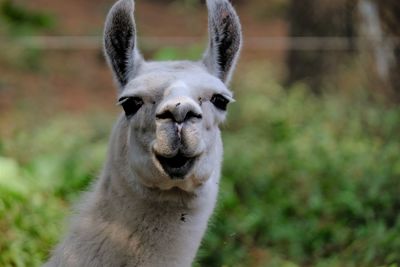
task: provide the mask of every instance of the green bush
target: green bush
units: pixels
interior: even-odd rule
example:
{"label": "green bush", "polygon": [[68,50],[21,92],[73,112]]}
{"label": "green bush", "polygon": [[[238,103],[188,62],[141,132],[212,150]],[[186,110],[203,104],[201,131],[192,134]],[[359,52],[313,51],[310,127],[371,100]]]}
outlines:
{"label": "green bush", "polygon": [[[225,151],[225,159],[218,207],[200,251],[195,266],[322,266],[396,266],[400,261],[400,193],[400,143],[398,136],[400,129],[400,108],[369,100],[362,94],[349,98],[333,92],[317,99],[300,85],[287,91],[264,73],[253,70],[241,77],[233,88],[240,88],[236,96],[237,102],[231,106],[229,120],[223,127]],[[112,118],[98,120],[90,116],[86,118],[60,118],[18,131],[12,138],[3,137],[0,143],[0,266],[39,266],[61,235],[63,222],[69,213],[71,203],[77,198],[99,171],[105,156],[109,129],[112,123]]]}
{"label": "green bush", "polygon": [[400,141],[397,136],[400,131],[400,107],[389,108],[382,104],[367,101],[362,98],[347,99],[337,94],[328,94],[321,98],[315,98],[299,85],[288,93],[272,80],[264,79],[261,73],[257,73],[235,86],[243,89],[238,96],[238,104],[232,107],[230,121],[224,132],[225,148],[225,159],[219,208],[202,248],[199,260],[200,266],[252,266],[254,258],[252,251],[261,249],[267,254],[276,254],[303,266],[376,266],[400,262],[400,217],[398,212],[400,205]]}
{"label": "green bush", "polygon": [[50,28],[54,26],[54,21],[53,17],[49,15],[42,12],[32,11],[27,9],[22,6],[18,5],[11,0],[4,0],[0,2],[0,20],[6,27],[9,34],[14,36],[19,35],[27,34],[31,34],[36,31]]}
{"label": "green bush", "polygon": [[41,33],[42,34],[55,26],[55,19],[52,15],[39,11],[30,10],[23,6],[18,4],[11,0],[0,0],[0,35],[2,35],[5,46],[0,48],[8,52],[0,54],[0,61],[9,68],[10,67],[14,67],[22,70],[33,71],[40,71],[41,69],[42,51],[35,46],[35,44],[29,42],[29,36]]}

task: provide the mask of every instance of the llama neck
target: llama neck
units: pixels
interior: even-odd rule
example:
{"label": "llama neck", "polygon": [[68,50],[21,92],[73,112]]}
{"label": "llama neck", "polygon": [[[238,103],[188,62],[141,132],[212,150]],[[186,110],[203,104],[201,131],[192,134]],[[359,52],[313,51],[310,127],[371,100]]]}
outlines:
{"label": "llama neck", "polygon": [[[208,220],[214,207],[217,189],[211,185],[215,184],[212,178],[199,190],[198,195],[193,197],[189,200],[188,196],[183,196],[182,200],[186,202],[151,200],[140,193],[132,193],[131,188],[117,177],[110,177],[104,176],[100,181],[94,193],[99,196],[92,208],[93,223],[96,227],[96,235],[103,236],[112,248],[116,250],[113,244],[117,240],[120,247],[125,249],[116,253],[130,259],[128,265],[140,264],[140,266],[190,266],[194,258],[206,229]],[[102,221],[100,229],[96,226]],[[118,256],[113,262],[118,262]]]}
{"label": "llama neck", "polygon": [[72,222],[68,236],[55,252],[53,257],[46,266],[130,266],[153,267],[186,267],[191,266],[207,226],[207,223],[215,204],[218,189],[219,165],[217,165],[213,174],[193,195],[179,191],[163,191],[146,188],[138,182],[137,177],[131,177],[132,173],[128,169],[126,150],[118,140],[126,140],[126,136],[120,133],[128,131],[115,131],[111,140],[110,151],[105,167],[100,178],[82,201],[77,214]]}
{"label": "llama neck", "polygon": [[[113,266],[170,267],[186,267],[191,266],[207,226],[208,220],[214,207],[217,191],[215,184],[218,176],[212,177],[199,191],[197,197],[193,198],[190,204],[167,201],[153,201],[136,194],[127,194],[114,182],[120,179],[109,175],[105,172],[95,185],[94,190],[86,195],[84,203],[79,209],[78,214],[72,222],[69,234],[56,250],[51,260],[44,266],[48,267],[63,266],[86,266],[90,267]],[[126,186],[125,191],[130,187]]]}

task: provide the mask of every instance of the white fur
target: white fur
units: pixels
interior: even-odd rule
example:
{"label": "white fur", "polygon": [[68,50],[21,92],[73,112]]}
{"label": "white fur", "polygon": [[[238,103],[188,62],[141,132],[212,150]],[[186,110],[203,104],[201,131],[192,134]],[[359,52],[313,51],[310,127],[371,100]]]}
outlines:
{"label": "white fur", "polygon": [[[143,100],[143,105],[131,119],[122,114],[114,127],[109,146],[108,157],[101,175],[90,192],[86,193],[71,223],[70,229],[64,241],[60,243],[45,266],[49,267],[60,266],[99,266],[184,267],[191,265],[207,227],[207,223],[216,203],[222,158],[222,143],[218,126],[225,118],[225,112],[217,108],[209,100],[217,93],[229,99],[233,98],[220,75],[212,75],[207,65],[202,62],[181,61],[177,62],[145,62],[139,55],[134,41],[127,43],[127,69],[111,57],[126,54],[115,51],[116,47],[110,38],[118,38],[119,34],[114,32],[126,27],[135,32],[133,20],[118,17],[133,12],[133,2],[129,0],[120,0],[111,11],[106,24],[106,52],[110,64],[114,71],[120,73],[115,76],[120,86],[120,98],[139,97]],[[160,163],[156,155],[172,157],[178,153],[197,158],[192,168],[182,178],[172,179]],[[160,119],[156,116],[169,111],[175,118]],[[184,117],[191,111],[199,117]],[[226,0],[215,0],[227,6]],[[108,25],[122,21],[124,25]],[[229,74],[232,70],[233,66],[228,68]]]}

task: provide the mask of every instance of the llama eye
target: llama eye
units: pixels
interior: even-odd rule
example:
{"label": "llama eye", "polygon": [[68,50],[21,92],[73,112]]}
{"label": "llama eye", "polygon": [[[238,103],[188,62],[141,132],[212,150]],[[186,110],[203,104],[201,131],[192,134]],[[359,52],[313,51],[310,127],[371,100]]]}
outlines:
{"label": "llama eye", "polygon": [[126,117],[129,118],[135,115],[136,113],[141,107],[144,103],[142,99],[138,97],[124,97],[119,100],[119,103],[123,108],[125,112]]}
{"label": "llama eye", "polygon": [[227,106],[230,101],[226,98],[223,96],[219,94],[214,94],[216,95],[213,95],[210,101],[212,102],[215,107],[221,110],[225,111],[227,108]]}

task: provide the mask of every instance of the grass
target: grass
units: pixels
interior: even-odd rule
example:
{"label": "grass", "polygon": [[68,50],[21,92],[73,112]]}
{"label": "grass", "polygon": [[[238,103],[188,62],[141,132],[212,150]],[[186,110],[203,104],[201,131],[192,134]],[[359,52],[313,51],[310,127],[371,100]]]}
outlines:
{"label": "grass", "polygon": [[[253,70],[242,75],[235,84],[237,102],[231,106],[229,120],[224,126],[225,157],[219,203],[200,251],[195,266],[287,266],[318,266],[325,267],[380,266],[397,267],[400,262],[400,141],[398,137],[400,130],[400,108],[370,100],[362,93],[347,97],[337,93],[329,93],[319,98],[308,93],[307,89],[298,84],[288,92],[262,70]],[[113,118],[102,115],[79,117],[61,115],[50,120],[18,127],[13,135],[2,136],[0,142],[0,266],[39,266],[46,258],[51,248],[62,235],[71,205],[99,172],[106,153],[107,141]]]}

